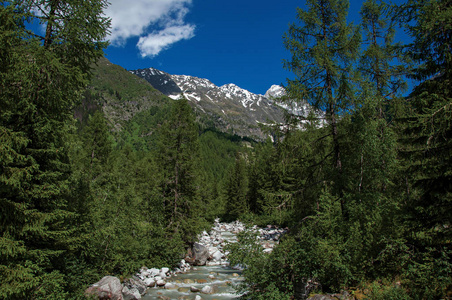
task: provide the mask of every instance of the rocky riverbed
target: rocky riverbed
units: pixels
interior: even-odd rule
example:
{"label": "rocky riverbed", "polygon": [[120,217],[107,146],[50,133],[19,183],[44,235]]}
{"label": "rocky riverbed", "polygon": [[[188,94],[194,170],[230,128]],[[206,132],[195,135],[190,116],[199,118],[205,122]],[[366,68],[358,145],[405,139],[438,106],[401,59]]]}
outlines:
{"label": "rocky riverbed", "polygon": [[[246,229],[242,222],[222,223],[217,219],[209,233],[205,231],[199,235],[198,240],[188,252],[185,258],[181,260],[177,268],[171,270],[167,267],[157,268],[142,267],[135,275],[121,283],[118,277],[106,276],[86,290],[85,294],[94,296],[100,299],[132,300],[137,299],[214,299],[232,299],[237,297],[233,286],[243,280],[239,269],[230,268],[227,258],[228,253],[225,249],[226,243],[237,241],[236,234]],[[259,243],[263,246],[264,252],[271,252],[285,230],[270,225],[265,228],[251,228],[259,233]]]}

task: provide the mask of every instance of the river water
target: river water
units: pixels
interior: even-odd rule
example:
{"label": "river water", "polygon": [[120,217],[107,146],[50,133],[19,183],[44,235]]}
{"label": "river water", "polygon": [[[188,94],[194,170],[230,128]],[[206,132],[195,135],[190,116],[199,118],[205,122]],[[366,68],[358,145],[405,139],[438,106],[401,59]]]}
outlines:
{"label": "river water", "polygon": [[[177,287],[176,289],[171,289],[153,288],[149,289],[146,295],[142,297],[143,300],[158,299],[195,299],[198,294],[203,300],[216,299],[237,299],[239,296],[233,286],[244,280],[241,276],[241,272],[224,266],[200,266],[202,267],[197,267],[184,274],[179,274],[166,281],[174,283]],[[207,285],[212,286],[215,291],[213,294],[204,294],[200,292],[191,292],[189,288],[194,287],[200,290]]]}
{"label": "river water", "polygon": [[[222,300],[231,299],[236,299],[240,296],[234,287],[239,284],[245,279],[242,276],[241,271],[233,269],[227,266],[197,266],[187,272],[174,275],[165,281],[173,283],[176,287],[175,289],[167,289],[155,287],[148,290],[146,294],[142,298],[143,300],[160,299],[197,299],[209,300],[214,299]],[[221,237],[226,241],[233,242],[237,240],[236,235],[228,231],[221,231]],[[210,294],[205,294],[200,291],[206,286],[212,286],[214,293]],[[200,290],[196,292],[191,291],[191,287]]]}

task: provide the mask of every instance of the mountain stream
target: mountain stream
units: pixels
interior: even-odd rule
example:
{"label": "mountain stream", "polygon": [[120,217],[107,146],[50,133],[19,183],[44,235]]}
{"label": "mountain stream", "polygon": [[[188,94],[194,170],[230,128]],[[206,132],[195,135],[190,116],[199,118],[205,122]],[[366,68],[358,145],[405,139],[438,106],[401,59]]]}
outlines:
{"label": "mountain stream", "polygon": [[[231,268],[227,259],[227,251],[224,250],[224,246],[229,242],[233,242],[237,241],[236,233],[245,230],[245,226],[241,222],[225,223],[221,223],[217,219],[209,234],[204,231],[199,237],[198,243],[208,250],[208,260],[203,262],[204,266],[191,266],[184,260],[181,261],[180,268],[178,272],[172,272],[170,277],[164,278],[165,283],[164,287],[153,287],[148,289],[141,299],[145,300],[158,299],[166,300],[171,299],[210,300],[216,299],[221,300],[238,298],[241,296],[234,287],[244,281],[241,270],[236,268]],[[270,225],[265,228],[258,229],[256,225],[252,229],[259,232],[259,242],[263,246],[264,252],[271,252],[273,248],[285,230]]]}
{"label": "mountain stream", "polygon": [[[173,289],[164,289],[155,287],[148,289],[147,293],[142,298],[143,300],[160,299],[187,299],[204,300],[219,299],[217,300],[235,299],[240,296],[233,287],[245,279],[241,275],[241,271],[232,269],[229,265],[227,261],[223,261],[223,263],[219,265],[202,266],[192,267],[185,273],[175,274],[170,278],[165,281],[175,284]],[[231,231],[237,232],[237,226],[227,226],[217,223],[216,231],[219,236],[222,243],[237,241],[236,234]],[[206,294],[201,291],[211,290],[211,294]]]}
{"label": "mountain stream", "polygon": [[[167,280],[167,282],[173,282],[176,288],[172,289],[153,288],[149,289],[146,295],[142,297],[143,300],[160,299],[202,299],[206,300],[211,299],[235,299],[239,296],[233,286],[243,280],[240,272],[224,266],[201,266],[193,269],[186,273],[171,277],[171,281]],[[205,294],[201,292],[206,286],[210,286],[212,290],[212,294]]]}

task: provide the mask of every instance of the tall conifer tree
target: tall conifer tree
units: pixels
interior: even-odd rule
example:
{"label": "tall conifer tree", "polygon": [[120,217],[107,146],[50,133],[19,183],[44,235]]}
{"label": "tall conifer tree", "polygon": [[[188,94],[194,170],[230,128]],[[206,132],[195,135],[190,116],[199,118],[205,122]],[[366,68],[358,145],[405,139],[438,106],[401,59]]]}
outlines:
{"label": "tall conifer tree", "polygon": [[376,100],[378,103],[379,113],[379,117],[382,118],[384,113],[384,104],[391,98],[393,98],[406,88],[406,84],[402,77],[407,74],[407,68],[401,65],[403,58],[399,45],[394,44],[395,28],[396,22],[391,20],[390,7],[386,4],[382,2],[374,0],[367,0],[363,5],[360,13],[362,18],[363,42],[365,49],[362,51],[360,63],[360,72],[364,76],[363,80],[371,83],[376,92]]}
{"label": "tall conifer tree", "polygon": [[[340,140],[338,130],[338,121],[341,115],[353,104],[352,81],[353,62],[355,61],[360,45],[360,35],[358,27],[348,24],[346,19],[348,12],[349,4],[347,0],[308,0],[306,4],[307,10],[297,8],[297,18],[300,24],[291,24],[288,31],[284,36],[285,47],[292,53],[292,59],[284,62],[284,67],[295,74],[295,80],[288,80],[288,90],[289,98],[299,101],[306,101],[318,109],[326,112],[326,120],[329,127],[333,143],[332,147],[333,164],[335,171],[336,193],[342,198],[343,193],[341,184],[342,164]],[[343,213],[345,214],[344,202],[342,202]]]}
{"label": "tall conifer tree", "polygon": [[[354,151],[362,157],[358,173],[361,173],[359,191],[364,189],[363,185],[364,175],[370,179],[368,187],[372,189],[378,186],[377,191],[382,192],[386,190],[391,170],[391,163],[394,159],[395,149],[393,130],[388,121],[392,118],[388,113],[394,101],[405,88],[406,84],[403,77],[407,71],[407,67],[402,65],[404,58],[400,52],[400,47],[394,44],[395,24],[390,18],[389,5],[373,0],[367,0],[361,8],[362,26],[364,37],[364,48],[362,52],[359,67],[361,78],[359,97],[360,106],[355,110],[356,120],[354,125],[360,132],[364,140],[355,142],[362,149]],[[366,168],[369,172],[363,172]],[[368,150],[363,149],[368,146]],[[376,110],[373,114],[372,109]],[[380,183],[376,184],[377,179]]]}
{"label": "tall conifer tree", "polygon": [[199,162],[200,154],[198,138],[198,131],[193,111],[186,99],[175,101],[169,118],[161,127],[159,132],[158,151],[157,155],[163,178],[162,188],[164,203],[164,210],[168,228],[175,233],[180,234],[183,239],[188,242],[193,242],[197,233],[203,225],[203,218],[200,205],[199,192]]}
{"label": "tall conifer tree", "polygon": [[397,16],[414,41],[405,48],[407,56],[413,60],[415,66],[411,77],[419,82],[407,98],[398,122],[401,128],[400,143],[400,153],[403,165],[400,182],[405,197],[404,206],[408,225],[406,237],[410,246],[417,251],[409,267],[410,289],[417,297],[425,299],[436,299],[445,298],[452,285],[451,273],[452,249],[452,226],[451,222],[452,210],[452,52],[452,0],[412,0],[401,6]]}
{"label": "tall conifer tree", "polygon": [[237,151],[235,158],[235,162],[234,166],[230,169],[225,186],[226,198],[226,202],[227,214],[234,220],[249,212],[249,206],[247,201],[248,185],[248,176],[246,168],[246,162],[241,153]]}
{"label": "tall conifer tree", "polygon": [[[71,214],[67,209],[66,200],[70,170],[65,143],[65,138],[72,115],[71,111],[87,83],[89,66],[101,56],[109,20],[101,15],[107,2],[101,0],[81,1],[0,1],[0,50],[1,54],[0,79],[0,148],[0,282],[0,298],[15,299],[61,299],[64,295],[64,278],[59,273],[65,251],[69,248],[70,229],[64,225]],[[48,26],[44,37],[26,27],[27,22],[37,20]]]}
{"label": "tall conifer tree", "polygon": [[406,48],[406,53],[417,65],[411,77],[421,82],[414,89],[409,98],[405,115],[401,120],[404,125],[404,131],[401,141],[403,146],[402,155],[407,159],[405,173],[407,181],[405,189],[411,201],[409,207],[412,223],[420,230],[427,232],[427,240],[431,239],[440,244],[449,243],[452,236],[451,226],[452,204],[452,66],[452,1],[446,0],[416,1],[412,0],[402,7],[402,20],[415,41]]}

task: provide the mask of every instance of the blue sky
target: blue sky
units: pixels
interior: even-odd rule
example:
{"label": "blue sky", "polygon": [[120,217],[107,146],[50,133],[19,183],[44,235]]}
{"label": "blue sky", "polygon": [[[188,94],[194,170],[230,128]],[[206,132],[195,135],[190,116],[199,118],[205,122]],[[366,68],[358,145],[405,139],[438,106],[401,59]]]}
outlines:
{"label": "blue sky", "polygon": [[[229,83],[233,83],[254,93],[264,94],[271,85],[284,83],[291,74],[282,68],[282,59],[290,59],[290,53],[283,47],[282,36],[287,30],[290,23],[296,21],[296,8],[305,4],[302,0],[271,1],[267,0],[229,0],[225,1],[201,0],[110,0],[111,6],[106,12],[112,19],[111,45],[105,50],[108,60],[129,70],[133,69],[153,67],[171,74],[188,75],[209,79],[218,86]],[[350,1],[349,19],[359,23],[359,11],[363,1]]]}

